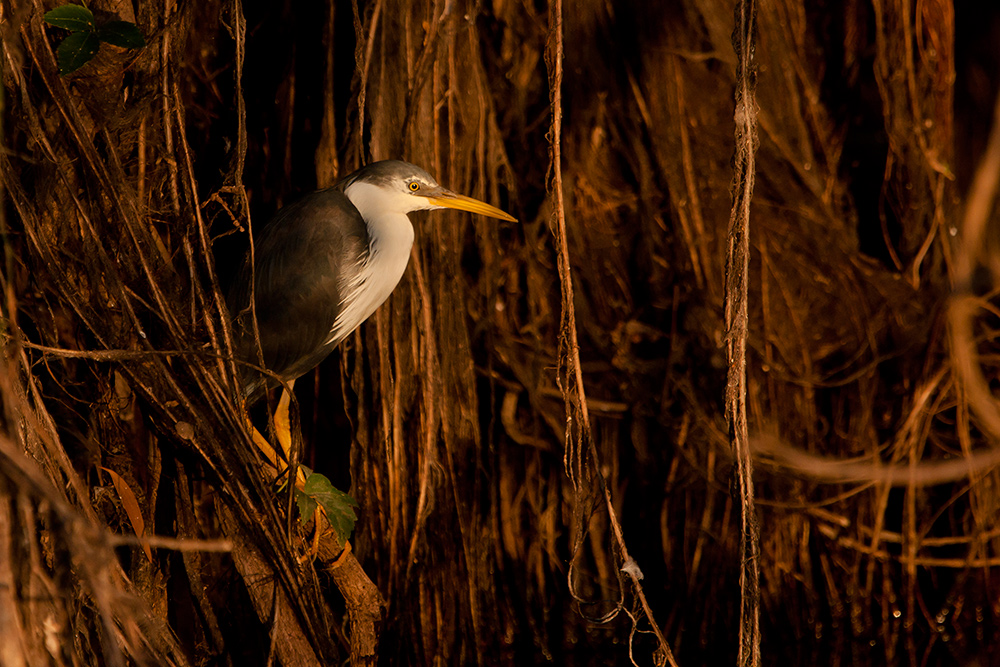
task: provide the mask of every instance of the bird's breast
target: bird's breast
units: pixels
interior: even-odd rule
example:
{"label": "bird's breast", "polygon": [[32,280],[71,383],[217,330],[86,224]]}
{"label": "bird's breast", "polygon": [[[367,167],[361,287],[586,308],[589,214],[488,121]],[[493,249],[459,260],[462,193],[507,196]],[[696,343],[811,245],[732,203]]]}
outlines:
{"label": "bird's breast", "polygon": [[400,214],[390,221],[385,216],[374,223],[366,220],[369,229],[370,241],[368,253],[362,255],[354,266],[346,268],[342,277],[342,299],[341,308],[328,336],[327,345],[336,344],[370,317],[380,305],[386,301],[401,279],[408,263],[413,243],[414,233],[412,225],[405,214]]}

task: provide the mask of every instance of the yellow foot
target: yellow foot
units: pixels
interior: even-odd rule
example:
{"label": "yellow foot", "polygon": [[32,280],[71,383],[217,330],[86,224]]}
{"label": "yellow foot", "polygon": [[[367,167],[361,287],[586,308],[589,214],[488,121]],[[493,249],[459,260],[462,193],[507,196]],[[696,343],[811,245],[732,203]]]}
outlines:
{"label": "yellow foot", "polygon": [[[318,557],[322,546],[321,539],[323,534],[332,528],[322,507],[316,506],[313,517],[314,525],[310,548],[307,552],[301,555],[297,560],[300,565],[313,561]],[[349,540],[342,540],[344,545],[339,554],[333,559],[332,563],[324,561],[327,569],[335,569],[344,563],[352,550],[352,546]],[[335,538],[334,543],[338,542],[343,538]]]}

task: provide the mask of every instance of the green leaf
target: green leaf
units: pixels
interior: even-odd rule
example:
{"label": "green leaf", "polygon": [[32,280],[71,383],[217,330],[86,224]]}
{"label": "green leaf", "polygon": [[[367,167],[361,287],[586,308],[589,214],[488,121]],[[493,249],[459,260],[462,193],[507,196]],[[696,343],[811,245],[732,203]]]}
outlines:
{"label": "green leaf", "polygon": [[[317,504],[315,500],[298,488],[295,488],[294,495],[301,519],[305,521],[311,518]],[[299,464],[299,467],[307,479],[313,474],[312,470],[305,465]],[[288,478],[287,474],[282,477],[283,480],[279,488],[279,492],[287,488]]]}
{"label": "green leaf", "polygon": [[295,498],[301,519],[305,521],[311,518],[316,508],[317,504],[316,500],[311,497],[302,491],[296,488],[295,491]]}
{"label": "green leaf", "polygon": [[75,71],[90,61],[99,49],[100,42],[95,33],[91,32],[72,32],[59,46],[57,50],[57,57],[60,73],[64,75]]}
{"label": "green leaf", "polygon": [[328,478],[318,473],[312,473],[307,479],[302,493],[312,501],[312,508],[307,512],[302,512],[303,502],[298,503],[303,517],[308,517],[314,511],[316,502],[323,508],[331,525],[342,542],[346,542],[352,533],[357,517],[353,509],[358,504],[351,496],[335,488]]}
{"label": "green leaf", "polygon": [[46,13],[43,17],[46,22],[53,26],[72,31],[79,31],[92,32],[95,26],[94,21],[94,16],[90,10],[80,5],[72,4],[67,4],[56,8]]}
{"label": "green leaf", "polygon": [[132,49],[144,47],[145,43],[144,37],[138,28],[134,23],[123,21],[111,21],[98,29],[97,34],[101,41],[106,42],[115,46]]}

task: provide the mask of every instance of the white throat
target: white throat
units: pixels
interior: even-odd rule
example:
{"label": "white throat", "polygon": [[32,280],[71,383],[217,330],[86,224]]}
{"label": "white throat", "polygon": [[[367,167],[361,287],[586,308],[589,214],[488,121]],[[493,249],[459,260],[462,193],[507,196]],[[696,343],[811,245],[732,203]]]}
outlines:
{"label": "white throat", "polygon": [[368,260],[357,274],[343,286],[344,297],[341,311],[331,330],[327,343],[338,341],[364,322],[389,296],[400,280],[408,263],[414,239],[414,228],[405,211],[413,204],[413,199],[405,193],[387,197],[385,189],[363,182],[355,182],[345,190],[345,194],[360,213],[366,224],[369,235],[369,249]]}

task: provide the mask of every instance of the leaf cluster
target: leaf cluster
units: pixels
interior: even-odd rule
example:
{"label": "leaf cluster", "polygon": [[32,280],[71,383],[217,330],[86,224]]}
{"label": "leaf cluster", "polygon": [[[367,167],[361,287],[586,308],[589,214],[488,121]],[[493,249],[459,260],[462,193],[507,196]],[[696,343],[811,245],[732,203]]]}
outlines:
{"label": "leaf cluster", "polygon": [[64,75],[74,72],[90,61],[97,53],[102,42],[126,49],[141,48],[145,46],[145,38],[134,23],[116,20],[97,26],[93,13],[85,6],[67,3],[48,12],[43,16],[46,23],[71,32],[59,45],[57,52],[60,74]]}
{"label": "leaf cluster", "polygon": [[325,475],[307,470],[307,476],[305,486],[302,490],[296,489],[296,500],[300,515],[304,522],[312,517],[318,504],[322,508],[341,542],[346,542],[350,537],[358,517],[353,508],[358,506],[357,502],[349,495],[334,487],[329,479]]}

